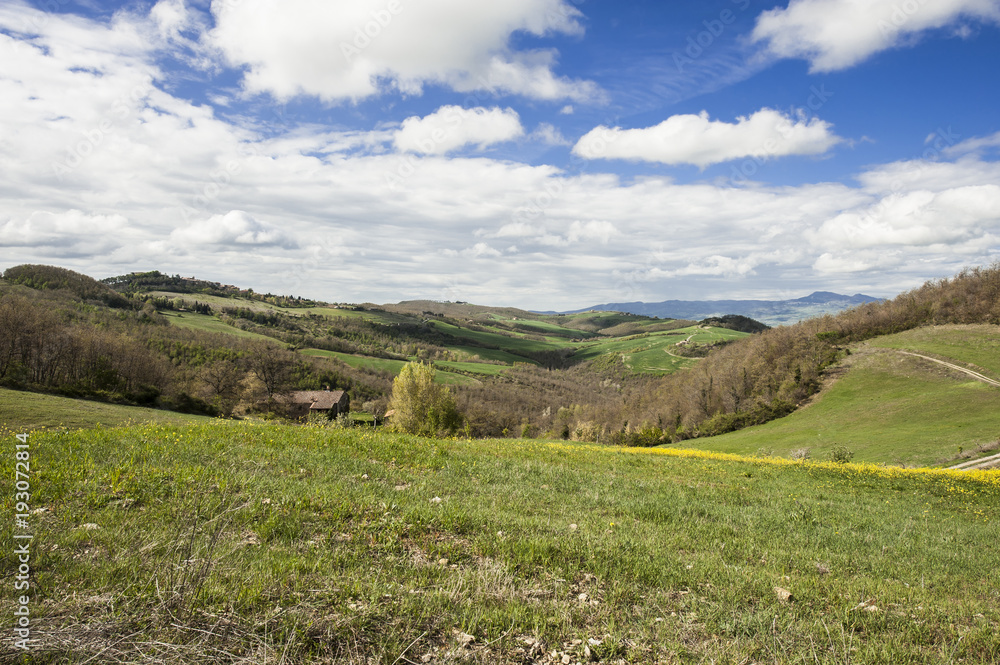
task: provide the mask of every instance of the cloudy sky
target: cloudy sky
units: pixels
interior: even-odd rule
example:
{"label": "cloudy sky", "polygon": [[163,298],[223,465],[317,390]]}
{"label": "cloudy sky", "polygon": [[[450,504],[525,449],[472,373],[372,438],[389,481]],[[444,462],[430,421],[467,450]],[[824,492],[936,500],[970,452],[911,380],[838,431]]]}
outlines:
{"label": "cloudy sky", "polygon": [[815,289],[888,296],[967,266],[991,263],[1000,251],[1000,0],[701,0],[665,2],[661,0],[162,0],[153,3],[76,0],[4,0],[0,5],[0,269],[25,262],[62,265],[98,277],[151,269],[343,303],[427,298],[541,309],[570,309],[608,301],[803,296]]}

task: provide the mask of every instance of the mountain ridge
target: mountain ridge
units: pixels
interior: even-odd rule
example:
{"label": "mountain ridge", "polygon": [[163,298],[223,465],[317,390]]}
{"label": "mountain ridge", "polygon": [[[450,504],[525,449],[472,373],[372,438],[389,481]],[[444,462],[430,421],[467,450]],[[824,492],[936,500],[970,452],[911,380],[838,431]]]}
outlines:
{"label": "mountain ridge", "polygon": [[563,312],[541,312],[547,314],[575,314],[590,311],[614,311],[663,318],[699,320],[730,314],[744,315],[770,325],[784,325],[822,314],[834,314],[859,305],[884,299],[860,293],[847,295],[826,291],[816,291],[800,298],[781,300],[739,300],[735,299],[719,300],[669,300],[654,302],[637,301],[599,304],[591,307]]}

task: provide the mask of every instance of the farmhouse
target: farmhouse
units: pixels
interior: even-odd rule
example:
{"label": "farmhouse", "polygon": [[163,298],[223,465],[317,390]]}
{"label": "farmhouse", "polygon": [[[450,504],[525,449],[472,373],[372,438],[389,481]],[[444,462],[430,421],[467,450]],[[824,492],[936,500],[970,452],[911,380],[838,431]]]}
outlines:
{"label": "farmhouse", "polygon": [[323,414],[330,418],[335,418],[340,415],[350,413],[349,397],[345,391],[340,390],[334,391],[323,390],[319,391],[295,391],[285,396],[280,400],[287,405],[289,416],[295,418],[306,418],[312,414]]}

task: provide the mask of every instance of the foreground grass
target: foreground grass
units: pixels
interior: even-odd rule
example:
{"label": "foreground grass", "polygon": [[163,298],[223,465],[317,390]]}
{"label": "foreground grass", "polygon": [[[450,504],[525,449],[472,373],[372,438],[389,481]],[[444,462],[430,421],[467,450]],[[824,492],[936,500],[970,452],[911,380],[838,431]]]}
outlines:
{"label": "foreground grass", "polygon": [[961,450],[972,451],[981,446],[988,447],[1000,437],[1000,390],[924,360],[890,352],[877,352],[853,358],[846,375],[840,378],[812,404],[785,417],[763,425],[719,436],[689,441],[693,447],[729,453],[752,454],[762,449],[776,455],[787,456],[796,450],[806,450],[815,459],[829,459],[834,449],[842,447],[854,453],[856,460],[894,464],[925,466],[953,463]]}
{"label": "foreground grass", "polygon": [[18,432],[45,429],[70,429],[91,428],[99,425],[118,426],[128,423],[145,422],[178,425],[212,420],[205,417],[147,408],[127,406],[0,388],[0,426]]}
{"label": "foreground grass", "polygon": [[[549,442],[429,440],[360,430],[224,423],[184,427],[146,426],[31,436],[32,506],[46,511],[32,516],[33,636],[39,640],[27,660],[15,660],[8,613],[2,621],[0,655],[5,662],[284,663],[521,662],[614,662],[993,663],[1000,659],[998,575],[996,569],[1000,476],[995,473],[922,472],[849,465],[806,465],[665,450],[624,450]],[[18,564],[9,546],[3,556],[4,570],[12,575]],[[0,457],[3,477],[13,478],[13,454]],[[1,498],[5,516],[14,512],[9,491]]]}

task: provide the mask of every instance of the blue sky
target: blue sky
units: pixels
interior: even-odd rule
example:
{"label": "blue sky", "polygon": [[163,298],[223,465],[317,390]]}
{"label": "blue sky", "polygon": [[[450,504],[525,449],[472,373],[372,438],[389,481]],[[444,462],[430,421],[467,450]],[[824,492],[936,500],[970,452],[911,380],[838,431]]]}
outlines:
{"label": "blue sky", "polygon": [[1000,63],[1000,0],[845,0],[654,2],[519,0],[488,4],[456,0],[245,0],[125,2],[4,2],[0,14],[0,268],[27,262],[57,264],[100,277],[150,268],[335,302],[384,302],[421,298],[565,310],[608,301],[798,297],[818,289],[889,296],[968,266],[992,263],[1000,251],[1000,96],[995,73]]}

